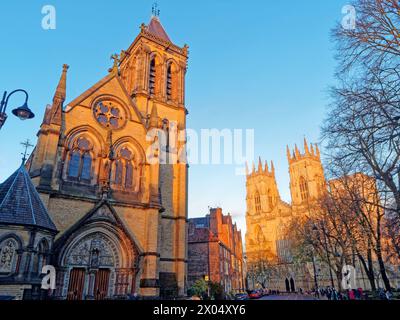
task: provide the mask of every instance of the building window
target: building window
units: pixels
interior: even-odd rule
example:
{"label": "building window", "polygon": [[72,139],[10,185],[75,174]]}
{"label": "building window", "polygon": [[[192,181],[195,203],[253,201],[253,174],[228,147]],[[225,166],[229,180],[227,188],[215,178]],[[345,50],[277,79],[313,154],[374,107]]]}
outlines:
{"label": "building window", "polygon": [[115,164],[114,183],[118,188],[127,190],[135,188],[135,175],[134,156],[133,152],[124,146],[118,154],[118,158]]}
{"label": "building window", "polygon": [[74,179],[86,181],[90,181],[91,177],[92,167],[92,157],[90,152],[91,148],[90,142],[85,138],[79,138],[74,149],[70,154],[68,169],[68,177]]}
{"label": "building window", "polygon": [[261,199],[259,193],[257,192],[255,196],[255,205],[256,213],[260,213],[261,211]]}
{"label": "building window", "polygon": [[274,207],[273,199],[271,191],[272,190],[268,190],[268,201],[270,210],[272,211]]}
{"label": "building window", "polygon": [[7,239],[0,244],[0,273],[9,273],[7,274],[14,272],[15,268],[16,261],[17,255],[17,246],[18,248],[17,242],[13,239]]}
{"label": "building window", "polygon": [[309,191],[307,181],[303,178],[305,177],[301,177],[300,180],[300,189],[301,197],[302,201],[306,201],[309,197]]}
{"label": "building window", "polygon": [[156,62],[155,57],[152,57],[150,62],[149,79],[149,91],[150,95],[154,95],[155,94],[156,80]]}

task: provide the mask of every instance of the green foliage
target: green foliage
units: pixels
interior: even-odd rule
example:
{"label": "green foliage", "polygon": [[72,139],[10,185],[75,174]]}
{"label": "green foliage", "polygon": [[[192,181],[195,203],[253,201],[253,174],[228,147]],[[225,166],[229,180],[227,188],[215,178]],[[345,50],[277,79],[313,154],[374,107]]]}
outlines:
{"label": "green foliage", "polygon": [[[197,281],[196,281],[194,285],[188,290],[188,295],[191,296],[196,296],[200,297],[204,299],[208,299],[223,300],[224,298],[225,293],[223,288],[221,284],[213,282],[206,282],[205,280],[201,279]],[[210,297],[208,297],[208,293],[210,293]]]}
{"label": "green foliage", "polygon": [[202,297],[208,292],[208,286],[207,282],[203,279],[199,279],[201,280],[197,280],[192,287],[188,290],[188,294],[191,296],[195,296]]}

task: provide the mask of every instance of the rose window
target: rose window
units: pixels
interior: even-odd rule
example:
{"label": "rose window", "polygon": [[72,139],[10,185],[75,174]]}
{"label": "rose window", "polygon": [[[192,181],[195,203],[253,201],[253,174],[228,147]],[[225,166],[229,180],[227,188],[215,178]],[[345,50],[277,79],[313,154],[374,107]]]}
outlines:
{"label": "rose window", "polygon": [[121,128],[124,124],[125,120],[124,114],[121,108],[111,101],[101,101],[96,104],[94,111],[94,115],[97,121],[103,126],[107,128],[113,129],[117,129]]}

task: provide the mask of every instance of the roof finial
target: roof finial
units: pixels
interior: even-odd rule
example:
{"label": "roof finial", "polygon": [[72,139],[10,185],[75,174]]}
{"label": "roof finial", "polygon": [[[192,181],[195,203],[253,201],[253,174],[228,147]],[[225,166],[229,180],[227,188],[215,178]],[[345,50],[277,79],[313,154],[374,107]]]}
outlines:
{"label": "roof finial", "polygon": [[[116,54],[112,54],[114,55],[111,55],[110,59],[113,60],[113,67],[108,70],[110,73],[114,73],[116,75],[120,74],[119,73],[119,65],[121,60],[120,55]],[[122,52],[121,53],[122,55]]]}
{"label": "roof finial", "polygon": [[157,17],[161,16],[160,15],[160,10],[158,8],[158,3],[156,2],[153,3],[152,12],[152,16]]}
{"label": "roof finial", "polygon": [[23,154],[22,163],[24,165],[27,159],[28,153],[28,148],[33,147],[35,146],[31,144],[30,145],[30,141],[28,138],[27,140],[21,143],[21,145],[25,147],[24,153],[21,153],[22,156]]}

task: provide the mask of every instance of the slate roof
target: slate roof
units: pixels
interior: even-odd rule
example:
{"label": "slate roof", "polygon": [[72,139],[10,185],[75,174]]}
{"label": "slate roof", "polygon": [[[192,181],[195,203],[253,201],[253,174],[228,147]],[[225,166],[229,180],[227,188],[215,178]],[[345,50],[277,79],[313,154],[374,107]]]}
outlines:
{"label": "slate roof", "polygon": [[165,30],[162,25],[158,17],[153,16],[147,28],[147,31],[152,34],[163,40],[168,41],[166,42],[171,42],[171,41]]}
{"label": "slate roof", "polygon": [[0,185],[0,224],[30,226],[34,226],[53,231],[57,231],[56,227],[52,221],[39,195],[30,178],[23,164],[22,166]]}

